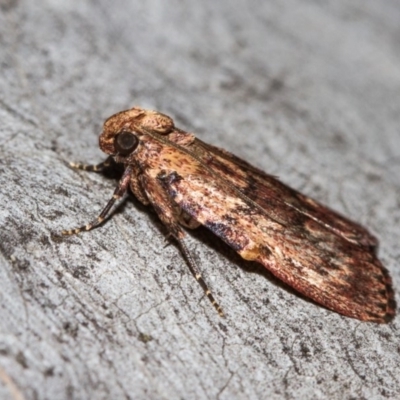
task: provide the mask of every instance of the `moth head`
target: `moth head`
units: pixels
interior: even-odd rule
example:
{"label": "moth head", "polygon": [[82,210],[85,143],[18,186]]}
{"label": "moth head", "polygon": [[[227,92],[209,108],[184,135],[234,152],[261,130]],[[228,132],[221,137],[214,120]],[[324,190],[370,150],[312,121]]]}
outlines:
{"label": "moth head", "polygon": [[[117,113],[107,119],[104,124],[102,133],[99,139],[100,148],[106,153],[112,155],[125,153],[126,155],[132,152],[138,146],[140,136],[149,133],[153,133],[162,135],[166,135],[174,130],[174,125],[173,120],[169,117],[156,111],[146,110],[139,108],[133,108],[128,110]],[[137,143],[134,146],[135,138]]]}

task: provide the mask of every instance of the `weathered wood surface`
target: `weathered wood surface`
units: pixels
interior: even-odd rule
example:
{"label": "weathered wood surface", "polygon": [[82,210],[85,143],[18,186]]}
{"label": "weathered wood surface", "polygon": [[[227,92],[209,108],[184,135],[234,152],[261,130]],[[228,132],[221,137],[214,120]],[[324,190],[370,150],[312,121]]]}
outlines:
{"label": "weathered wood surface", "polygon": [[164,231],[154,214],[131,199],[107,224],[93,232],[58,241],[56,233],[89,221],[109,199],[116,181],[102,176],[73,171],[64,162],[68,160],[95,162],[104,159],[96,144],[103,120],[112,113],[136,105],[156,109],[171,115],[180,127],[196,132],[202,139],[236,153],[293,186],[368,226],[381,239],[380,256],[392,275],[397,298],[400,285],[400,35],[400,2],[348,1],[165,1],[24,1],[2,0],[0,15],[0,226],[0,399],[281,399],[348,399],[352,398],[391,399],[400,397],[400,316],[388,325],[361,323],[324,309],[296,295],[267,274],[251,273],[250,266],[203,229],[193,233],[190,246],[228,317],[220,319],[189,272],[175,245],[165,247]]}

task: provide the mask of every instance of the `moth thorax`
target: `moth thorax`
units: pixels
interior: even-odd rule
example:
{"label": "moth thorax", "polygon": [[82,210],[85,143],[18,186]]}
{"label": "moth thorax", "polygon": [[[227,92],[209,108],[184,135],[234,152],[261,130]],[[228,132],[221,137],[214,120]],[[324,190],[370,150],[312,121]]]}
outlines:
{"label": "moth thorax", "polygon": [[157,133],[165,135],[171,132],[174,128],[174,124],[173,120],[169,117],[163,114],[153,111],[146,111],[142,117],[140,123],[143,127],[152,131],[156,131]]}

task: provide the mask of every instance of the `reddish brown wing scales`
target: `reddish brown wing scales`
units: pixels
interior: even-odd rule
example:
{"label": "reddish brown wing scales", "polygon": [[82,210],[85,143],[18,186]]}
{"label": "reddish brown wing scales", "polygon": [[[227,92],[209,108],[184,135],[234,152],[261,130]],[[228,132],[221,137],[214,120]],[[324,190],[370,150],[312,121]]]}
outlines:
{"label": "reddish brown wing scales", "polygon": [[192,146],[193,151],[206,160],[208,166],[217,172],[222,178],[227,180],[240,189],[245,195],[265,209],[268,209],[271,201],[284,203],[292,207],[301,213],[306,215],[340,235],[349,241],[371,248],[375,248],[377,244],[376,238],[369,233],[365,228],[359,225],[308,197],[283,184],[276,178],[267,174],[228,152],[200,141],[197,139]]}
{"label": "reddish brown wing scales", "polygon": [[[367,321],[384,322],[394,314],[390,279],[379,261],[372,252],[338,235],[334,231],[293,207],[280,201],[276,197],[270,196],[267,208],[263,208],[248,198],[210,169],[189,156],[174,149],[174,157],[182,162],[168,163],[171,172],[159,176],[164,188],[176,204],[196,220],[208,228],[233,248],[245,259],[258,261],[279,278],[306,296],[327,307],[345,315]],[[171,157],[171,149],[165,146],[161,151],[160,158],[165,160]]]}

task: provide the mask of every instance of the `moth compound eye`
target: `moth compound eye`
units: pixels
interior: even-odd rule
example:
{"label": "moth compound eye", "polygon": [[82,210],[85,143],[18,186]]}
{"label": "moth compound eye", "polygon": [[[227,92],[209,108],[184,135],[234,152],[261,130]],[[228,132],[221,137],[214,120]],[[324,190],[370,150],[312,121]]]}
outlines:
{"label": "moth compound eye", "polygon": [[115,137],[114,142],[115,149],[117,153],[124,156],[127,155],[133,151],[138,146],[139,142],[137,138],[132,132],[126,131],[122,131]]}

